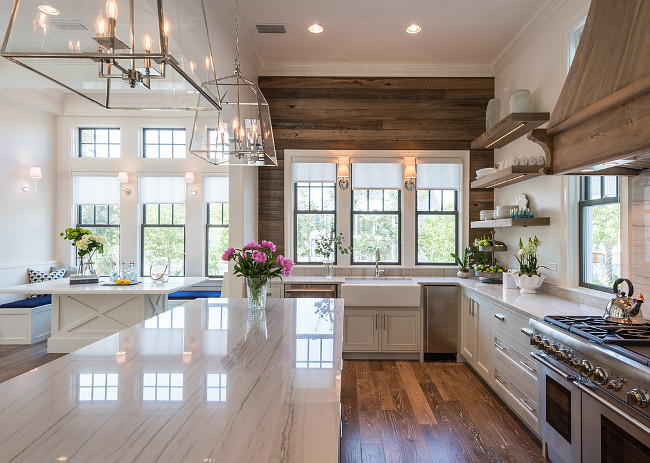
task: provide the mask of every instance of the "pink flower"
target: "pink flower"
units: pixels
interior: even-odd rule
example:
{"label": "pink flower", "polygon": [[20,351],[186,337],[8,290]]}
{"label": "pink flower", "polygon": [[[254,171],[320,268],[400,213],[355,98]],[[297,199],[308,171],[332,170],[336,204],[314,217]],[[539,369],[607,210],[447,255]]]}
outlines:
{"label": "pink flower", "polygon": [[291,259],[283,257],[281,263],[280,261],[282,268],[283,266],[283,275],[286,276],[290,276],[294,263]]}
{"label": "pink flower", "polygon": [[267,256],[264,252],[255,250],[257,251],[253,251],[252,256],[253,260],[255,260],[257,262],[262,263],[266,262],[267,258]]}
{"label": "pink flower", "polygon": [[228,248],[224,253],[221,258],[225,261],[230,260],[230,257],[235,253],[235,249],[231,247],[232,248]]}
{"label": "pink flower", "polygon": [[268,248],[271,252],[275,252],[276,251],[276,247],[274,243],[272,242],[263,240],[261,244],[262,246]]}
{"label": "pink flower", "polygon": [[262,247],[260,244],[255,241],[251,241],[243,247],[243,250],[252,250],[261,249]]}

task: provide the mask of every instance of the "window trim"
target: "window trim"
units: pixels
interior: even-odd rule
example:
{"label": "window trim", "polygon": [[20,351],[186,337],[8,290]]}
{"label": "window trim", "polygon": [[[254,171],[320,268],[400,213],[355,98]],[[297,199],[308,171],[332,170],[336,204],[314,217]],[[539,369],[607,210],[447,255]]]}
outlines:
{"label": "window trim", "polygon": [[[225,228],[229,235],[229,220],[227,224],[223,225],[223,206],[226,204],[231,204],[228,202],[205,202],[206,210],[205,241],[204,245],[205,267],[205,275],[210,278],[218,278],[223,279],[224,275],[213,275],[209,274],[209,232],[211,228]],[[210,204],[221,204],[222,208],[222,225],[210,224]],[[230,210],[229,212],[229,217],[230,219]]]}
{"label": "window trim", "polygon": [[[173,207],[177,204],[171,203],[155,203],[151,204],[142,204],[142,221],[140,226],[141,230],[140,243],[141,241],[140,264],[140,274],[143,278],[151,275],[144,275],[144,263],[145,257],[144,242],[145,244],[144,233],[146,227],[154,228],[183,228],[183,242],[184,246],[183,253],[183,270],[182,275],[169,275],[170,278],[177,277],[185,277],[186,271],[186,222],[181,225],[173,223],[174,219],[174,214]],[[172,224],[160,224],[160,204],[172,204]],[[158,205],[158,224],[146,224],[146,205]],[[187,209],[186,211],[186,221],[187,219]]]}
{"label": "window trim", "polygon": [[[122,140],[121,127],[85,126],[77,126],[77,136],[78,142],[76,158],[83,159],[120,159],[122,152],[121,148]],[[93,152],[93,157],[86,157],[82,155],[84,145],[90,145],[90,143],[83,143],[82,138],[82,130],[94,130],[94,139],[96,139],[96,130],[108,130],[108,141],[106,144],[108,148],[108,156],[105,158],[97,156],[97,149],[96,151],[97,144],[95,140],[92,144],[95,148]],[[110,143],[110,130],[116,130],[120,135],[120,141],[118,144]],[[114,157],[110,155],[110,145],[116,145],[120,146],[120,156],[116,156]]]}
{"label": "window trim", "polygon": [[[419,260],[418,219],[420,215],[455,215],[455,239],[454,250],[455,254],[459,255],[459,234],[460,236],[459,223],[460,218],[459,211],[459,201],[460,191],[453,189],[422,189],[419,191],[452,191],[455,193],[454,197],[454,211],[418,211],[417,206],[417,189],[416,187],[415,210],[415,265],[446,266],[455,265],[455,262],[420,262]],[[429,207],[430,209],[431,196],[429,192]]]}
{"label": "window trim", "polygon": [[[616,185],[617,195],[612,197],[603,197],[604,185],[604,176],[585,176],[580,179],[578,209],[578,286],[602,292],[611,292],[611,287],[593,284],[585,281],[585,270],[584,263],[586,258],[585,253],[583,236],[584,228],[583,211],[588,207],[611,204],[619,204],[619,220],[622,213],[621,192],[621,184],[620,177],[616,177]],[[596,178],[599,178],[601,182],[601,198],[597,199],[581,199],[589,197],[589,192],[591,181]],[[623,250],[622,235],[624,230],[621,229],[619,238],[622,251]],[[621,267],[623,263],[621,257]]]}
{"label": "window trim", "polygon": [[[187,152],[188,148],[187,139],[187,129],[184,127],[143,127],[142,132],[141,159],[175,160],[187,159]],[[160,151],[158,157],[147,157],[146,154],[146,132],[151,130],[158,131],[158,140],[160,140],[160,131],[165,130],[172,130],[172,143],[168,146],[172,147],[172,158],[164,158],[160,157]],[[178,145],[173,144],[173,131],[181,131],[185,132],[186,141],[184,145],[184,157],[175,157],[173,147]],[[155,146],[157,146],[160,148],[161,145],[159,141]],[[163,144],[166,146],[169,144]],[[150,144],[151,146],[155,145]]]}
{"label": "window trim", "polygon": [[[398,266],[402,265],[402,249],[403,245],[402,240],[402,223],[403,203],[402,189],[382,188],[362,188],[358,189],[351,189],[350,200],[350,243],[353,249],[350,256],[350,265],[375,265],[375,261],[354,262],[354,215],[397,215],[398,221],[398,234],[397,238],[398,246],[398,257],[397,262],[391,262],[379,261],[378,265],[394,265]],[[365,191],[369,192],[371,190],[379,190],[383,191],[388,190],[398,191],[398,211],[354,211],[354,191]],[[382,208],[385,201],[383,192],[382,199]],[[371,196],[368,193],[368,204]]]}
{"label": "window trim", "polygon": [[[298,210],[297,204],[298,202],[298,183],[332,183],[330,182],[297,182],[293,181],[294,206],[293,209],[294,213],[293,222],[293,255],[295,265],[322,265],[323,261],[298,261],[297,237],[298,217],[300,215],[332,215],[334,220],[334,231],[337,232],[337,182],[333,182],[334,196],[334,210]],[[333,265],[337,265],[338,252],[335,253]],[[324,199],[321,199],[321,203],[323,203]]]}

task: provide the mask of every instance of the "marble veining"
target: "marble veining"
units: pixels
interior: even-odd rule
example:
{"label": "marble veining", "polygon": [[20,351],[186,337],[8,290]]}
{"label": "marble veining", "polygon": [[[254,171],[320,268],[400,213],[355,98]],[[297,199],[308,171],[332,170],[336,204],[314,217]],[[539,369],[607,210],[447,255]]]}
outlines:
{"label": "marble veining", "polygon": [[342,299],[268,299],[266,311],[250,315],[245,299],[204,299],[192,301],[15,378],[0,385],[0,462],[46,462],[51,461],[96,462],[336,462],[338,457],[340,415],[339,411],[343,308]]}

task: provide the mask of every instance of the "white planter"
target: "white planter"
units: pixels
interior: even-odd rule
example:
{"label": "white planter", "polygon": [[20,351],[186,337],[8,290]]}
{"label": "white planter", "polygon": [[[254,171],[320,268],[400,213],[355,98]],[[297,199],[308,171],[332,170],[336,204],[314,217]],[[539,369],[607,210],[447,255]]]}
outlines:
{"label": "white planter", "polygon": [[545,278],[545,275],[537,276],[539,275],[533,275],[533,276],[513,274],[514,281],[520,289],[520,293],[531,294],[537,293],[535,292],[542,284]]}
{"label": "white planter", "polygon": [[467,271],[460,271],[460,269],[457,273],[457,277],[462,278],[468,278],[469,276],[469,272]]}

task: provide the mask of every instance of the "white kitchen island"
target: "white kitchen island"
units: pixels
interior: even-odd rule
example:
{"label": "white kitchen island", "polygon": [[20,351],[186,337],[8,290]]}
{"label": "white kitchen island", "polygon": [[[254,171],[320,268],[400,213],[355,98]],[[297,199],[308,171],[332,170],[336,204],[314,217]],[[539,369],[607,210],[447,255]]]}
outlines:
{"label": "white kitchen island", "polygon": [[104,338],[168,310],[168,295],[173,292],[184,289],[207,280],[207,277],[170,278],[167,282],[156,283],[149,278],[144,278],[138,285],[120,286],[106,286],[107,279],[97,284],[71,285],[68,278],[51,281],[0,288],[0,294],[52,294],[51,329],[51,336],[48,340],[47,350],[51,353],[68,353]]}

